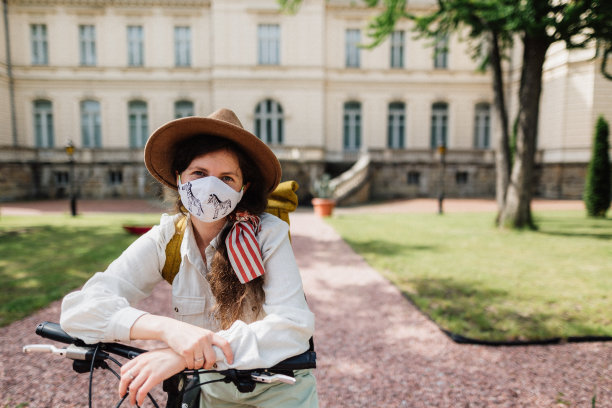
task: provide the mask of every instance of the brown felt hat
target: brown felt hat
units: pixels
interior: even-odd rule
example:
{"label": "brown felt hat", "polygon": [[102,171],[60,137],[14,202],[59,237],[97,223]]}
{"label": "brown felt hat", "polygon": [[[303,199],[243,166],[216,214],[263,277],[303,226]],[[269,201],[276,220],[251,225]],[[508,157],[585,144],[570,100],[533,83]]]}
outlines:
{"label": "brown felt hat", "polygon": [[241,123],[233,111],[226,109],[220,109],[206,117],[187,117],[174,120],[163,125],[154,132],[147,141],[144,152],[144,159],[146,167],[151,175],[168,187],[177,189],[176,176],[172,168],[172,164],[177,144],[193,136],[197,135],[203,138],[210,136],[216,136],[230,140],[240,147],[254,162],[259,169],[264,180],[263,184],[270,194],[279,184],[281,177],[281,167],[277,158],[270,148],[260,139],[244,129]]}

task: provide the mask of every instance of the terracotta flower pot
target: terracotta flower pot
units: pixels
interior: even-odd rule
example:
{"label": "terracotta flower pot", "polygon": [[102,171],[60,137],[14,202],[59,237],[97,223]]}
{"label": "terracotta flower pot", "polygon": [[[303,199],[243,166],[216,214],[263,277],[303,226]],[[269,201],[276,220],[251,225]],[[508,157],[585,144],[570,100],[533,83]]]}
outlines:
{"label": "terracotta flower pot", "polygon": [[320,198],[313,198],[311,202],[314,208],[315,214],[316,214],[322,217],[326,217],[331,216],[336,203],[334,199]]}

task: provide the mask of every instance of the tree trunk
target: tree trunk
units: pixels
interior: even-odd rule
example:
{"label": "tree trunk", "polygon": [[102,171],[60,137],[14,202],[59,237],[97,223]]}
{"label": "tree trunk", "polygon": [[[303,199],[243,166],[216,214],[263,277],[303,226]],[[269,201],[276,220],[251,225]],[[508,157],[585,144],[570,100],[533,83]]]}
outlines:
{"label": "tree trunk", "polygon": [[519,123],[516,148],[516,154],[506,195],[506,201],[499,220],[499,225],[503,227],[524,228],[535,228],[531,213],[531,201],[533,193],[535,159],[542,78],[543,65],[550,42],[543,32],[539,35],[526,34],[523,38],[524,51],[519,94],[519,110],[518,119]]}
{"label": "tree trunk", "polygon": [[511,169],[510,158],[508,115],[505,103],[505,94],[501,63],[501,58],[499,46],[499,40],[497,32],[493,31],[491,34],[491,46],[490,63],[492,68],[493,74],[494,105],[500,122],[502,133],[497,145],[495,160],[496,166],[496,198],[498,210],[498,222],[503,207],[504,209],[506,193],[509,182]]}

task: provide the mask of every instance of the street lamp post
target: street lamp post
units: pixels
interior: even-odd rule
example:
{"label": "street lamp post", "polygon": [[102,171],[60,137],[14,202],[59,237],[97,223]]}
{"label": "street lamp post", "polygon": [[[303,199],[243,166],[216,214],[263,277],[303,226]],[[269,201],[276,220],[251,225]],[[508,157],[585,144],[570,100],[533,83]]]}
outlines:
{"label": "street lamp post", "polygon": [[76,200],[75,177],[75,164],[74,155],[75,147],[72,141],[70,139],[65,146],[65,151],[69,158],[70,170],[70,208],[72,217],[77,215]]}
{"label": "street lamp post", "polygon": [[445,192],[444,178],[445,168],[445,163],[446,147],[444,143],[445,142],[441,142],[437,148],[440,160],[439,186],[438,205],[438,214],[443,214],[443,203]]}

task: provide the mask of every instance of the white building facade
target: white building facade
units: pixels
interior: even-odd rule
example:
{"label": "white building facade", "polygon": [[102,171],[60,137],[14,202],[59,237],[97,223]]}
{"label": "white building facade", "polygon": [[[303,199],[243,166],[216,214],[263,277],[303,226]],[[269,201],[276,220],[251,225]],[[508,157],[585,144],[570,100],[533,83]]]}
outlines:
{"label": "white building facade", "polygon": [[[222,106],[234,110],[245,126],[271,146],[283,164],[284,179],[296,179],[301,186],[300,197],[307,198],[312,180],[326,171],[335,175],[349,168],[363,153],[370,153],[369,198],[437,196],[443,183],[447,196],[494,196],[494,150],[498,136],[489,74],[478,72],[467,45],[454,36],[438,41],[439,54],[424,40],[415,40],[409,21],[402,21],[387,41],[373,49],[359,47],[367,42],[366,23],[377,12],[345,1],[307,0],[295,16],[280,12],[276,0],[8,0],[5,4],[0,43],[0,192],[2,201],[66,195],[71,175],[64,147],[70,140],[75,146],[76,180],[81,197],[147,197],[160,193],[144,168],[141,151],[150,133],[168,120],[189,115],[205,116]],[[538,194],[551,198],[575,198],[580,195],[590,151],[592,128],[599,113],[612,117],[612,84],[600,75],[593,49],[570,53],[554,46],[547,64],[541,113]],[[443,173],[436,149],[442,143],[447,149]],[[421,1],[425,9],[433,2]]]}

